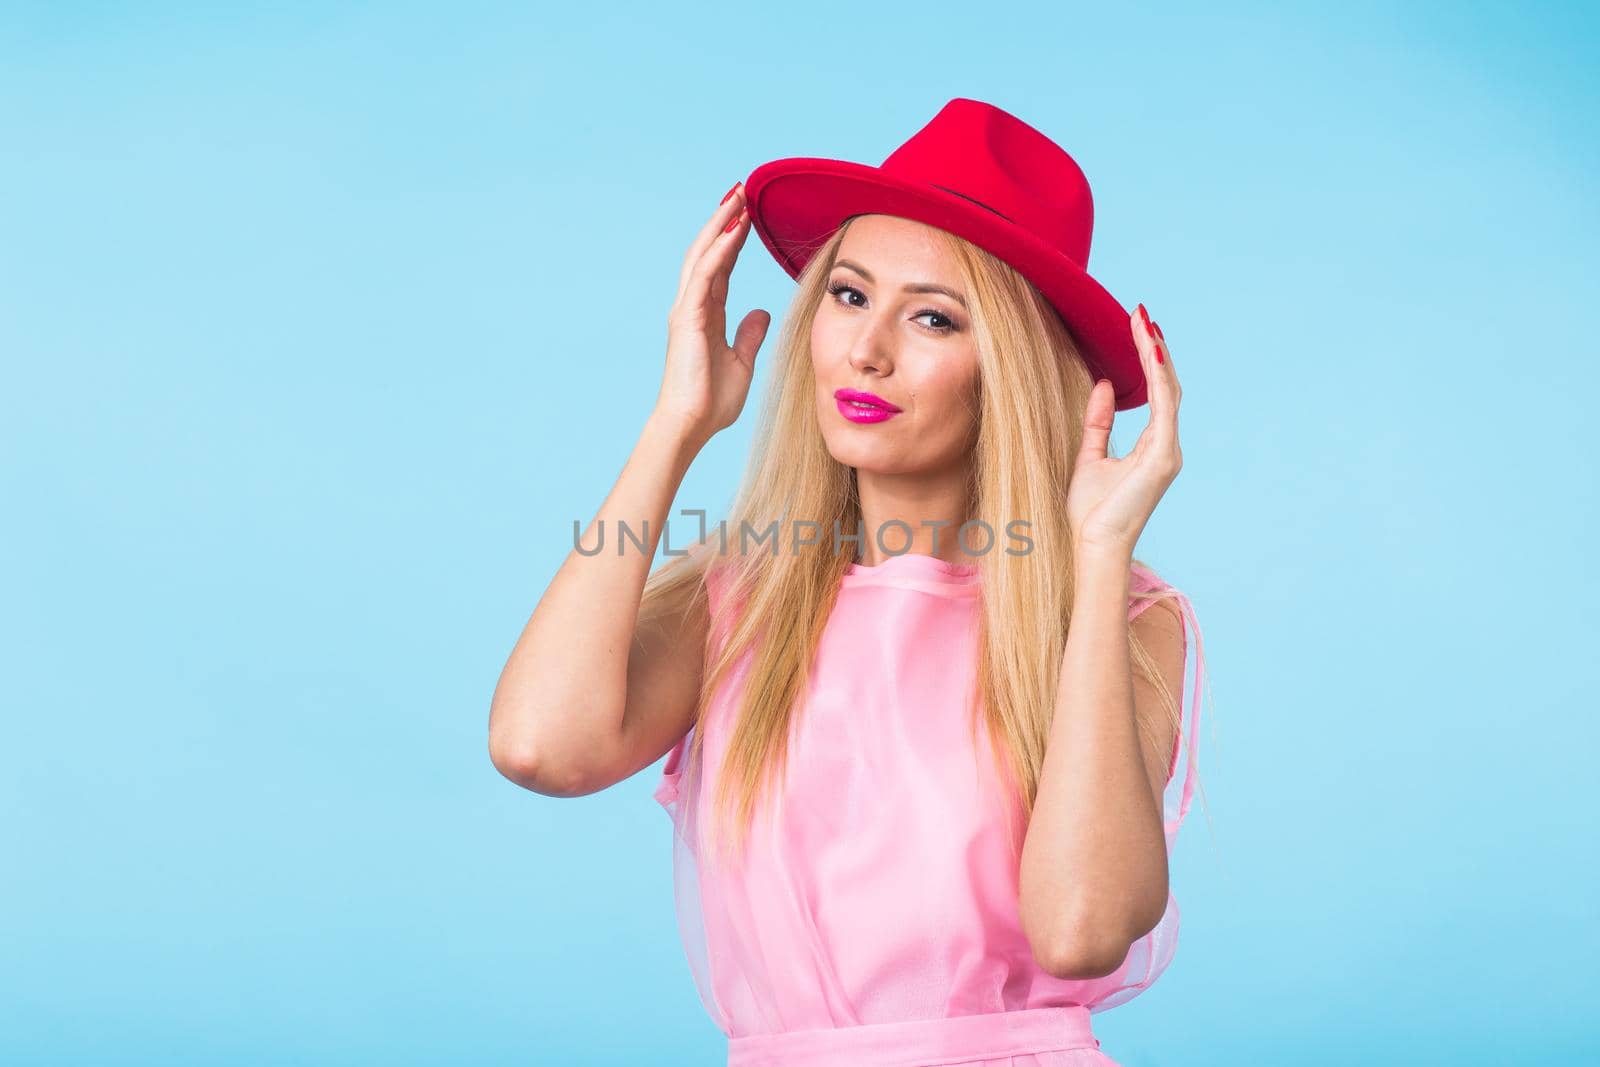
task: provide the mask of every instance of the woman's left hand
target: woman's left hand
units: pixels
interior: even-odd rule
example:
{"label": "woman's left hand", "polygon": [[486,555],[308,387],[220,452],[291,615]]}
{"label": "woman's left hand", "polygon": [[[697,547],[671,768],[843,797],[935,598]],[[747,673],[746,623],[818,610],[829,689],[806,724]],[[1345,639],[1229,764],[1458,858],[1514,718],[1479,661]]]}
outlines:
{"label": "woman's left hand", "polygon": [[1141,302],[1129,322],[1146,376],[1150,421],[1126,456],[1113,458],[1107,455],[1115,408],[1114,388],[1103,378],[1092,388],[1086,408],[1085,432],[1068,493],[1067,515],[1076,551],[1087,547],[1113,549],[1130,555],[1156,505],[1181,468],[1181,452],[1178,439],[1177,417],[1181,392],[1165,341]]}

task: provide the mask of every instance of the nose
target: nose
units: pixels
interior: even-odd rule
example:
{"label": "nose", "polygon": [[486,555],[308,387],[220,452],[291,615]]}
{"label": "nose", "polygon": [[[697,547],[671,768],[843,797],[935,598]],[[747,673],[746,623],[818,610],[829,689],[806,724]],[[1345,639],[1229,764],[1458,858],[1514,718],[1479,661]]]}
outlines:
{"label": "nose", "polygon": [[859,330],[855,337],[848,356],[848,360],[853,369],[861,373],[871,372],[881,377],[893,372],[893,359],[889,344],[884,335],[883,325],[876,321],[867,321]]}

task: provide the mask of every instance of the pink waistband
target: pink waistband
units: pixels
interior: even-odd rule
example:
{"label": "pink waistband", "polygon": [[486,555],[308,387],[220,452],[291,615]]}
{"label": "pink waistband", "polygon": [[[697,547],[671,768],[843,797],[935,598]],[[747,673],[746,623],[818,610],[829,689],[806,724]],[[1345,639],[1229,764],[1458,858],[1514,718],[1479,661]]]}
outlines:
{"label": "pink waistband", "polygon": [[1093,1035],[1088,1007],[1060,1006],[984,1014],[730,1037],[728,1067],[805,1067],[848,1063],[854,1067],[898,1067],[910,1063],[931,1065],[1078,1048],[1099,1049],[1099,1042]]}

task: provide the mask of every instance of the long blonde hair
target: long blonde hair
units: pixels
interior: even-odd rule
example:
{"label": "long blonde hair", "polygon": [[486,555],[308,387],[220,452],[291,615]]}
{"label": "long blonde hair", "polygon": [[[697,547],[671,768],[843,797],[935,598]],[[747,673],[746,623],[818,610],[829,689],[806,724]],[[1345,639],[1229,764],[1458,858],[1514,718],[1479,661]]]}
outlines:
{"label": "long blonde hair", "polygon": [[[1014,519],[1027,519],[1032,548],[1025,556],[992,549],[980,555],[981,615],[976,693],[999,767],[1016,788],[1024,821],[1031,816],[1046,747],[1073,600],[1073,551],[1064,509],[1067,490],[1084,431],[1083,414],[1094,381],[1061,319],[1031,284],[1008,264],[958,236],[936,229],[954,256],[965,285],[979,363],[978,425],[968,519],[984,521],[998,538]],[[855,534],[863,523],[854,470],[831,457],[817,420],[809,335],[850,219],[810,257],[778,339],[773,374],[745,476],[725,524],[733,537],[742,529],[783,531],[776,554],[708,551],[709,541],[663,565],[646,580],[640,620],[683,606],[687,597],[704,596],[707,567],[728,568],[710,633],[726,632],[726,641],[709,640],[697,718],[701,723],[714,694],[747,649],[755,649],[718,778],[714,806],[742,852],[759,795],[786,765],[790,717],[805,690],[807,665],[811,663],[850,557],[832,550],[833,529]],[[1170,722],[1181,727],[1179,702],[1130,628],[1133,669],[1154,684]],[[816,522],[821,543],[791,552],[787,532],[794,522]],[[697,728],[684,759],[703,761],[703,731]]]}

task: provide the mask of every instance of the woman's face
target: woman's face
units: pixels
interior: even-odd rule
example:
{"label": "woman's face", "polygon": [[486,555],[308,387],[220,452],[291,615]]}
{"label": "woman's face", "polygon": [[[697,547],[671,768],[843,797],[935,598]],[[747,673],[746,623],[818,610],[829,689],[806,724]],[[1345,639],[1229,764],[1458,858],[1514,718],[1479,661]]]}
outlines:
{"label": "woman's face", "polygon": [[[931,227],[895,216],[865,215],[854,220],[843,239],[813,323],[810,345],[819,417],[827,447],[836,460],[857,470],[893,474],[939,471],[966,464],[977,435],[978,359],[958,269]],[[863,408],[847,402],[852,390],[881,405]]]}

